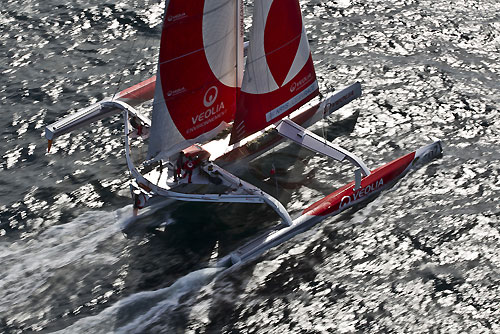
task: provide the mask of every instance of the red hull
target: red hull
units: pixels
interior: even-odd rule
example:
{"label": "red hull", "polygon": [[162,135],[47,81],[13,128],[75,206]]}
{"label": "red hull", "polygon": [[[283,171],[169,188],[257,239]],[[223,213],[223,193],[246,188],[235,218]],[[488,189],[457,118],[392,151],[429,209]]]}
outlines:
{"label": "red hull", "polygon": [[335,215],[357,203],[366,200],[372,195],[379,193],[397,180],[402,177],[415,165],[425,163],[441,155],[442,149],[439,141],[406,155],[372,171],[370,175],[364,178],[361,183],[361,187],[355,191],[353,190],[354,182],[350,183],[327,196],[303,211],[302,215],[294,219],[291,226],[284,227],[281,225],[276,226],[267,231],[262,235],[244,245],[223,258],[218,263],[219,266],[229,266],[243,263],[261,254],[266,250],[271,248],[288,240],[294,236],[305,231],[329,216]]}
{"label": "red hull", "polygon": [[361,201],[373,194],[379,192],[392,183],[401,177],[405,175],[410,168],[417,163],[422,163],[430,160],[441,154],[442,150],[440,142],[437,142],[410,153],[372,171],[370,175],[362,179],[360,189],[354,190],[355,183],[352,182],[330,194],[321,200],[315,203],[303,211],[303,215],[318,216],[327,216],[336,214]]}

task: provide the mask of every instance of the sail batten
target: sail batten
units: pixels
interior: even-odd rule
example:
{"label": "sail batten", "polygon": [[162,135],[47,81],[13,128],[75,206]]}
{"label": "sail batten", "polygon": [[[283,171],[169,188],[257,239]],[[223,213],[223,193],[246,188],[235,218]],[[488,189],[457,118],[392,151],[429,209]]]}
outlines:
{"label": "sail batten", "polygon": [[204,48],[199,48],[201,49],[195,50],[193,51],[182,55],[175,58],[169,59],[159,62],[159,66],[169,63],[173,61],[179,60],[185,57],[189,56],[198,52],[203,52],[204,50]]}

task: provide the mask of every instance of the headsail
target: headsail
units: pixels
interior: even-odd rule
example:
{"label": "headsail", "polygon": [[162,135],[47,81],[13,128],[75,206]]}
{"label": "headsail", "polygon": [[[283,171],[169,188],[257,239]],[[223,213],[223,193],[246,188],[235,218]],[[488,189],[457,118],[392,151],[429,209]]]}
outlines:
{"label": "headsail", "polygon": [[242,80],[243,46],[243,33],[240,22],[242,18],[240,13],[241,7],[240,0],[203,0],[197,1],[175,0],[167,0],[161,41],[148,156],[166,155],[187,147],[192,143],[209,139],[233,120],[236,107],[236,95]]}
{"label": "headsail", "polygon": [[286,116],[317,95],[319,91],[309,46],[301,15],[300,7],[297,0],[264,0],[255,2],[253,14],[253,27],[242,86],[237,105],[237,110],[230,143],[234,143],[262,129]]}

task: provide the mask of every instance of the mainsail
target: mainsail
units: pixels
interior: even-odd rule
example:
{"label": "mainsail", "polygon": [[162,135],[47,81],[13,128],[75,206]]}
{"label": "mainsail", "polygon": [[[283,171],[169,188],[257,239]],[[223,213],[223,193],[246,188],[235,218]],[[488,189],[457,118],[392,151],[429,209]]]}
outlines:
{"label": "mainsail", "polygon": [[201,0],[197,1],[177,0],[166,0],[166,6],[161,41],[148,154],[149,158],[154,157],[168,156],[196,142],[200,142],[210,139],[235,118],[236,98],[242,80],[243,58],[242,6],[239,0]]}
{"label": "mainsail", "polygon": [[254,6],[252,30],[243,81],[237,104],[237,109],[230,142],[232,144],[278,121],[292,112],[311,99],[319,93],[310,50],[302,18],[299,4],[297,0],[262,0],[256,2]]}

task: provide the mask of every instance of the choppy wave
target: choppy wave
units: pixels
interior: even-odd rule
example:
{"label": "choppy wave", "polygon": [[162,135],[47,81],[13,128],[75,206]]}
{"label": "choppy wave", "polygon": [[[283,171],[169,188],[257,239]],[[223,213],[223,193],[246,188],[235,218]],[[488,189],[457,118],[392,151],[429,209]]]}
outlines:
{"label": "choppy wave", "polygon": [[179,279],[169,287],[154,291],[141,292],[122,299],[97,315],[85,318],[62,330],[55,333],[93,333],[97,334],[102,333],[140,333],[157,323],[161,323],[164,326],[168,326],[170,321],[176,323],[174,317],[168,316],[172,310],[179,306],[182,302],[181,298],[187,295],[191,292],[198,290],[207,284],[222,268],[208,268],[195,271]]}
{"label": "choppy wave", "polygon": [[[51,226],[35,238],[21,240],[11,243],[2,241],[0,258],[2,269],[0,284],[1,293],[0,314],[11,314],[6,324],[8,328],[22,323],[34,330],[42,328],[53,319],[50,318],[66,313],[62,309],[67,308],[66,312],[78,313],[82,307],[88,307],[108,299],[121,289],[120,272],[115,276],[111,269],[107,274],[104,269],[116,266],[126,251],[126,242],[120,231],[120,223],[131,215],[131,207],[127,206],[123,209],[112,212],[98,211],[90,211],[65,224]],[[110,278],[113,288],[100,295],[96,285],[89,282],[95,282]],[[83,294],[87,295],[83,299],[79,298]],[[99,301],[93,298],[97,296]]]}

